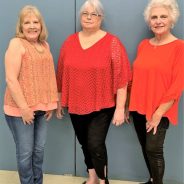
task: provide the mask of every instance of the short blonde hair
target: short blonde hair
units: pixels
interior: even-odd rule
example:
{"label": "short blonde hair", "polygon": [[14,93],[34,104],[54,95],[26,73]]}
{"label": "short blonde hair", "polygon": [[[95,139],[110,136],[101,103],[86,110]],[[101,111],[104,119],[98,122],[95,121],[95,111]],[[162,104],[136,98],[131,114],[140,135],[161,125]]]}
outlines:
{"label": "short blonde hair", "polygon": [[96,12],[103,17],[104,17],[104,9],[102,3],[98,0],[89,0],[85,1],[83,5],[82,5],[79,14],[80,12],[80,16],[81,14],[86,8],[87,7],[90,5],[93,6]]}
{"label": "short blonde hair", "polygon": [[175,25],[178,19],[179,15],[180,15],[179,10],[178,4],[176,0],[150,0],[150,1],[145,9],[144,14],[144,18],[147,23],[149,23],[150,14],[152,9],[152,8],[157,7],[164,7],[169,10],[169,11],[172,21],[173,26]]}
{"label": "short blonde hair", "polygon": [[38,40],[42,42],[43,41],[45,41],[47,39],[48,35],[47,29],[43,18],[40,12],[37,7],[31,5],[27,5],[23,7],[20,12],[19,15],[16,27],[16,37],[23,38],[25,38],[25,36],[22,31],[22,27],[23,21],[25,17],[26,16],[28,15],[26,14],[32,13],[37,17],[41,25],[41,32],[39,36]]}

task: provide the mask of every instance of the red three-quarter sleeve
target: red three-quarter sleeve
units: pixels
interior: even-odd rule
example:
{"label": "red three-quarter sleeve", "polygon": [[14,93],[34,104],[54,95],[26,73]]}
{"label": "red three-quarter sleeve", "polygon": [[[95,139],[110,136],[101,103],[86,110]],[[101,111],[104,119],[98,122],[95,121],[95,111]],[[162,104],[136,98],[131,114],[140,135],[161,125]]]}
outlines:
{"label": "red three-quarter sleeve", "polygon": [[178,100],[181,95],[182,90],[184,83],[183,85],[183,80],[184,72],[183,74],[184,68],[183,70],[184,56],[184,47],[180,47],[177,52],[176,55],[175,61],[173,62],[172,71],[172,77],[171,79],[170,86],[167,91],[164,95],[161,101],[161,104],[164,103],[168,102],[172,100]]}
{"label": "red three-quarter sleeve", "polygon": [[131,79],[131,72],[129,60],[127,55],[126,50],[124,46],[120,41],[118,38],[114,37],[112,41],[112,49],[111,47],[112,56],[111,54],[112,60],[113,78],[113,88],[114,94],[116,94],[118,89],[122,88],[126,85],[128,84],[128,83]]}

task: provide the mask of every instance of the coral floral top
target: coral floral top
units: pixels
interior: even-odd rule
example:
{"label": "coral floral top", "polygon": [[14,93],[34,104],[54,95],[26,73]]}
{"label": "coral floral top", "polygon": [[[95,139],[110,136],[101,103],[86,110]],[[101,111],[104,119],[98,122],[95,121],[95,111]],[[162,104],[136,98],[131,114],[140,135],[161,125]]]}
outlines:
{"label": "coral floral top", "polygon": [[149,40],[145,39],[139,44],[137,56],[133,65],[133,77],[131,93],[130,100],[130,105],[129,107],[130,111],[136,111],[142,114],[146,115],[147,120],[150,120],[153,114],[160,104],[175,100],[173,106],[163,115],[170,120],[172,124],[176,125],[178,120],[178,106],[179,98],[181,94],[183,83],[183,77],[184,49],[184,45],[181,40],[176,40],[166,44],[158,46],[151,45]]}
{"label": "coral floral top", "polygon": [[76,114],[87,114],[105,108],[111,107],[115,105],[115,99],[116,93],[119,88],[123,88],[128,82],[131,76],[130,67],[127,55],[124,47],[118,38],[108,33],[96,43],[87,49],[83,49],[80,44],[78,33],[76,33],[68,37],[61,48],[58,64],[57,75],[57,79],[58,89],[61,94],[61,105],[64,107],[68,107],[68,112]]}

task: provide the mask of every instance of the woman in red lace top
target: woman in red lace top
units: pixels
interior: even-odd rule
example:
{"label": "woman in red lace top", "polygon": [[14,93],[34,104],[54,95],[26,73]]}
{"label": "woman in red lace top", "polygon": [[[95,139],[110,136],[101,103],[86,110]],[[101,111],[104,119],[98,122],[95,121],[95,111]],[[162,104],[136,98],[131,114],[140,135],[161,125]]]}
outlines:
{"label": "woman in red lace top", "polygon": [[107,176],[107,155],[105,143],[105,140],[111,120],[114,125],[119,126],[124,122],[124,107],[126,99],[127,84],[130,78],[130,68],[128,58],[124,47],[117,37],[100,29],[104,14],[102,4],[97,0],[88,0],[82,5],[80,13],[80,18],[82,29],[81,31],[68,37],[61,48],[58,64],[57,73],[57,80],[59,93],[61,97],[61,102],[58,107],[57,116],[61,118],[61,107],[67,107],[70,115],[73,126],[79,142],[82,146],[86,164],[89,175],[89,180],[83,183],[90,184],[96,184],[100,182],[100,184],[108,183]]}
{"label": "woman in red lace top", "polygon": [[133,77],[129,108],[132,113],[135,127],[142,149],[143,153],[151,178],[146,184],[163,184],[164,164],[163,146],[166,132],[169,126],[170,121],[173,125],[177,125],[178,104],[182,89],[183,83],[184,43],[171,33],[171,29],[175,24],[179,14],[177,2],[176,1],[156,0],[151,0],[146,9],[145,10],[145,19],[154,34],[153,38],[144,40],[139,44],[137,56],[133,65]]}

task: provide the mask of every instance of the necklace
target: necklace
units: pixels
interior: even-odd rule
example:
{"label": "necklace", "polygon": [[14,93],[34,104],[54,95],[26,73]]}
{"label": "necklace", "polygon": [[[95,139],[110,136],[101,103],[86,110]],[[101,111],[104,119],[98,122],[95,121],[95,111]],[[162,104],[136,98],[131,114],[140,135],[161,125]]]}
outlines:
{"label": "necklace", "polygon": [[152,41],[152,45],[154,49],[155,49],[164,43],[161,42],[155,38],[153,38]]}
{"label": "necklace", "polygon": [[[38,43],[39,44],[31,44],[37,52],[41,54],[42,53],[44,53],[44,49],[42,45]],[[37,45],[37,46],[36,47],[36,45]]]}
{"label": "necklace", "polygon": [[156,47],[161,46],[169,43],[177,39],[176,37],[171,34],[166,34],[168,35],[163,35],[162,37],[158,38],[156,36],[152,39],[152,43],[154,47],[154,48],[158,48]]}

